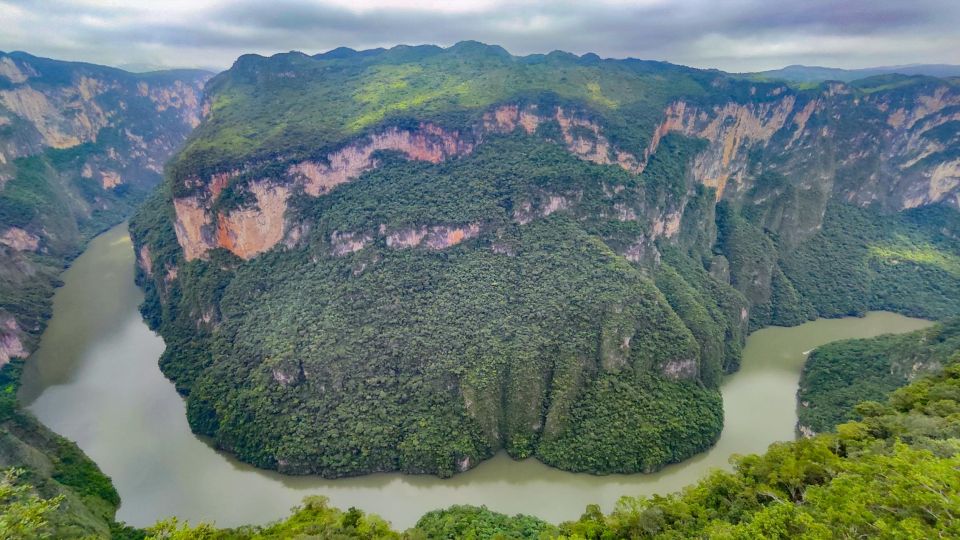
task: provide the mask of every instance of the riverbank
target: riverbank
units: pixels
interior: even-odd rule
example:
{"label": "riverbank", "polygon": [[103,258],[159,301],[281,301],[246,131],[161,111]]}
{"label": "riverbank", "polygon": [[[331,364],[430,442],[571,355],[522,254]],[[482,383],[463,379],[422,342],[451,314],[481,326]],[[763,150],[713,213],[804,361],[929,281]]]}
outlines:
{"label": "riverbank", "polygon": [[767,328],[749,336],[740,372],[726,378],[722,388],[727,423],[718,444],[708,452],[650,475],[614,475],[602,477],[556,471],[534,460],[514,461],[503,454],[451,479],[386,473],[338,480],[285,476],[244,465],[216,451],[192,434],[186,421],[183,401],[156,365],[165,344],[145,326],[137,309],[143,294],[133,283],[134,255],[123,224],[98,237],[62,276],[65,284],[54,297],[54,315],[38,349],[24,374],[21,398],[46,425],[77,442],[112,478],[123,500],[117,519],[141,526],[171,515],[195,521],[213,521],[222,526],[267,522],[282,517],[307,494],[328,495],[332,505],[343,508],[354,506],[383,516],[399,529],[407,528],[424,512],[457,504],[485,505],[496,511],[531,514],[553,522],[576,518],[589,503],[609,511],[620,496],[671,492],[692,483],[713,467],[726,467],[730,454],[761,452],[773,441],[793,439],[796,421],[795,396],[805,351],[832,340],[914,330],[930,323],[890,313],[871,313],[865,318],[818,320],[793,328]]}

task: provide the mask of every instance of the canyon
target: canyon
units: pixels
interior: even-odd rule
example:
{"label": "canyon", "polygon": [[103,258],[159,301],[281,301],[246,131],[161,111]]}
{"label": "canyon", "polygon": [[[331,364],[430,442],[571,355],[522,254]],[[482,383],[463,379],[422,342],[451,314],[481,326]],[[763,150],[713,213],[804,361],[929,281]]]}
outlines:
{"label": "canyon", "polygon": [[[512,56],[501,48],[466,41],[453,46],[243,56],[219,75],[189,69],[142,74],[0,52],[0,421],[0,465],[27,465],[44,497],[65,496],[56,518],[57,533],[109,535],[121,517],[147,526],[159,513],[222,518],[230,524],[276,518],[308,488],[328,491],[338,504],[374,508],[401,524],[457,498],[558,520],[597,500],[608,511],[624,489],[677,489],[734,451],[752,452],[794,435],[796,379],[810,349],[832,339],[919,328],[960,313],[960,82],[955,78],[887,74],[863,79],[798,84],[661,63],[567,54]],[[877,363],[886,391],[948,366],[946,345],[928,363],[911,356],[949,324],[910,336],[895,371]],[[817,388],[802,384],[801,418],[817,411]],[[212,493],[222,482],[245,499],[226,505]],[[62,271],[99,234],[69,272],[51,305]],[[81,443],[79,448],[41,425],[31,414]],[[799,430],[809,436],[832,425],[806,423]],[[584,519],[606,519],[592,508]],[[863,359],[844,352],[854,368]]]}
{"label": "canyon", "polygon": [[[895,76],[803,87],[651,62],[629,62],[561,54],[516,58],[495,47],[468,43],[442,48],[389,49],[361,55],[246,55],[208,84],[201,108],[207,115],[169,168],[166,192],[131,221],[147,320],[170,344],[159,365],[187,397],[190,428],[247,462],[284,473],[335,477],[394,470],[447,476],[472,468],[501,449],[516,458],[532,456],[564,470],[608,473],[651,472],[712,445],[722,425],[719,383],[739,367],[745,335],[755,329],[883,309],[936,319],[960,307],[950,253],[956,250],[960,196],[957,159],[960,93],[953,79]],[[296,421],[308,410],[329,420],[321,424]],[[898,282],[930,295],[909,296]],[[379,426],[372,431],[330,426]]]}
{"label": "canyon", "polygon": [[[240,170],[217,174],[211,181],[189,177],[185,183],[210,186],[204,191],[174,200],[178,240],[189,260],[202,257],[211,249],[222,247],[247,260],[280,244],[292,225],[284,221],[288,197],[298,189],[315,198],[379,166],[374,153],[394,150],[409,159],[435,163],[468,154],[488,136],[521,130],[531,136],[547,121],[560,125],[561,143],[572,155],[597,164],[614,164],[639,175],[665,135],[675,133],[706,140],[709,144],[695,159],[690,172],[696,182],[715,190],[716,198],[742,199],[754,184],[748,156],[757,151],[779,156],[781,162],[768,169],[783,175],[801,189],[822,191],[821,216],[829,194],[862,206],[877,204],[894,211],[941,203],[960,209],[960,158],[941,161],[934,159],[949,148],[925,134],[939,126],[960,121],[960,91],[944,83],[924,89],[910,103],[892,103],[884,96],[853,97],[855,90],[836,82],[818,93],[799,94],[785,86],[769,87],[757,101],[745,103],[732,102],[707,108],[680,99],[668,105],[640,157],[611,145],[598,122],[558,108],[543,115],[535,106],[501,105],[483,114],[482,120],[464,132],[424,123],[412,130],[389,128],[327,155],[324,160],[292,163],[282,177],[254,180],[242,189],[254,195],[254,201],[243,209],[210,212],[225,184],[240,175]],[[810,156],[827,149],[836,131],[852,127],[865,128],[859,139],[852,142],[848,155],[838,156],[831,150],[828,163],[810,163]],[[650,240],[676,234],[682,212],[653,221]],[[807,237],[820,227],[818,218],[805,227]],[[637,219],[631,210],[623,209],[621,219]],[[863,125],[862,116],[880,116],[869,125]]]}

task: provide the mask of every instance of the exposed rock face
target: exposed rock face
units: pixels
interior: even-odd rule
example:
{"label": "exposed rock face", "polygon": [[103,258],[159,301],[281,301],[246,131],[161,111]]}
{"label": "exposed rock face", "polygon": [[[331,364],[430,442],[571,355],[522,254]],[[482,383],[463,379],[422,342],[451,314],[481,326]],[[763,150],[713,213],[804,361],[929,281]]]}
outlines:
{"label": "exposed rock face", "polygon": [[256,196],[256,206],[233,211],[227,214],[219,214],[217,224],[217,244],[245,259],[250,258],[269,249],[283,238],[284,230],[284,216],[290,189],[285,186],[274,185],[266,181],[252,183],[249,190]]}
{"label": "exposed rock face", "polygon": [[138,87],[142,95],[147,96],[155,105],[157,112],[163,112],[169,110],[175,110],[184,123],[192,127],[199,125],[202,113],[202,89],[198,86],[189,84],[181,80],[177,80],[168,85],[150,85],[142,81]]}
{"label": "exposed rock face", "polygon": [[559,106],[543,115],[537,107],[532,105],[521,108],[517,105],[503,105],[484,115],[483,128],[489,132],[509,133],[521,127],[528,134],[534,134],[539,126],[547,122],[555,121],[559,127],[565,147],[573,154],[585,160],[600,164],[617,164],[627,170],[638,173],[642,171],[644,164],[636,157],[628,152],[615,148],[604,135],[602,126],[597,122]]}
{"label": "exposed rock face", "polygon": [[0,314],[0,368],[14,358],[26,358],[29,354],[21,339],[21,332],[19,326],[13,317],[5,314]]}
{"label": "exposed rock face", "polygon": [[107,125],[107,116],[93,98],[103,92],[105,86],[84,76],[76,87],[66,87],[49,99],[47,95],[29,86],[20,86],[13,89],[0,91],[0,102],[12,112],[32,123],[42,137],[45,145],[54,148],[66,148],[88,141],[94,140],[99,130]]}
{"label": "exposed rock face", "polygon": [[[395,151],[412,160],[436,163],[472,152],[486,134],[511,132],[518,129],[532,135],[543,122],[554,121],[560,126],[564,145],[572,153],[585,160],[600,164],[618,165],[633,172],[640,172],[644,166],[632,155],[616,149],[608,142],[599,124],[558,107],[541,115],[535,106],[504,105],[489,111],[474,132],[449,131],[430,123],[422,123],[414,130],[388,128],[355,142],[327,155],[324,162],[308,160],[289,165],[283,178],[269,180],[275,186],[288,186],[284,191],[275,193],[269,200],[267,212],[279,212],[286,209],[285,197],[293,193],[293,188],[301,186],[307,195],[316,197],[324,195],[337,186],[351,181],[379,165],[373,154],[379,151]],[[188,185],[201,188],[195,194],[174,199],[177,218],[175,229],[187,260],[202,258],[211,249],[223,247],[246,260],[273,247],[285,237],[283,213],[259,216],[254,214],[265,210],[259,201],[262,194],[255,194],[258,205],[215,218],[209,212],[220,193],[241,171],[216,173],[206,182],[196,177],[186,180]],[[569,207],[571,202],[560,196],[554,196],[547,201],[540,214],[544,216]],[[410,231],[411,237],[394,239],[400,245],[413,242],[417,231]],[[445,244],[446,240],[430,237],[425,244],[429,247]],[[252,193],[254,184],[245,188]],[[248,233],[254,237],[246,239]]]}
{"label": "exposed rock face", "polygon": [[203,202],[196,197],[174,199],[174,206],[177,218],[174,224],[176,235],[180,244],[184,251],[184,255],[187,260],[193,260],[204,256],[208,250],[213,248],[215,239],[212,227],[212,220]]}
{"label": "exposed rock face", "polygon": [[[162,165],[185,139],[199,117],[199,97],[208,74],[184,72],[174,75],[159,73],[145,77],[106,67],[36,58],[23,53],[0,54],[0,187],[20,172],[24,162],[37,182],[48,182],[50,197],[31,207],[31,218],[15,223],[0,223],[0,267],[4,276],[0,281],[0,296],[7,300],[9,291],[52,291],[55,277],[69,259],[81,247],[87,234],[95,233],[137,201],[124,199],[130,192],[118,188],[129,186],[144,194],[161,180]],[[27,357],[44,327],[47,305],[33,297],[27,302],[11,299],[0,311],[0,365],[13,357]],[[99,143],[71,151],[69,159],[57,161],[47,159],[46,148],[72,148],[86,143]],[[145,246],[136,254],[140,267],[150,276],[153,264],[149,248]],[[30,253],[42,253],[44,258],[30,257]],[[112,217],[97,217],[96,211]],[[20,158],[36,158],[26,163]]]}
{"label": "exposed rock face", "polygon": [[142,245],[137,252],[137,264],[148,277],[153,277],[153,270],[152,272],[153,263],[150,248],[148,245]]}
{"label": "exposed rock face", "polygon": [[331,252],[334,256],[339,256],[358,251],[364,248],[372,239],[369,235],[363,235],[349,232],[345,233],[334,232],[331,236],[331,243],[332,247]]}
{"label": "exposed rock face", "polygon": [[683,379],[695,379],[698,374],[698,364],[696,359],[677,359],[666,363],[662,366],[661,371],[666,377],[676,380]]}
{"label": "exposed rock face", "polygon": [[[700,183],[717,189],[717,199],[721,198],[731,176],[741,182],[746,172],[748,150],[752,145],[767,143],[776,132],[783,128],[796,103],[796,96],[791,95],[771,102],[742,104],[730,103],[723,106],[718,106],[707,112],[681,101],[672,104],[665,110],[665,118],[655,132],[645,156],[650,156],[655,152],[663,136],[675,130],[686,135],[704,138],[710,142],[708,148],[697,157],[694,167],[694,175]],[[807,118],[813,111],[805,111]]]}
{"label": "exposed rock face", "polygon": [[413,229],[405,229],[387,234],[386,241],[387,246],[393,248],[408,248],[423,245],[431,249],[437,250],[446,248],[460,243],[467,239],[478,236],[480,232],[480,224],[472,223],[461,227],[441,226],[422,227]]}
{"label": "exposed rock face", "polygon": [[[763,226],[782,233],[790,246],[818,231],[826,203],[833,196],[863,205],[878,203],[892,211],[943,202],[960,207],[960,160],[937,158],[947,150],[944,143],[926,133],[959,118],[960,92],[944,83],[928,89],[909,102],[892,98],[884,93],[861,95],[842,83],[825,85],[819,92],[797,92],[784,86],[764,85],[753,88],[748,97],[708,106],[692,100],[677,100],[668,105],[642,156],[616,147],[605,133],[602,123],[586,113],[561,106],[503,104],[486,111],[476,125],[464,131],[449,130],[427,121],[414,128],[389,127],[354,141],[320,159],[289,163],[281,177],[268,179],[276,185],[287,185],[289,195],[301,188],[309,196],[319,197],[377,167],[377,151],[395,151],[408,159],[436,163],[472,152],[489,135],[519,131],[535,137],[547,123],[561,145],[574,155],[594,163],[619,166],[631,172],[641,173],[667,133],[677,132],[709,141],[707,147],[694,159],[692,180],[716,190],[716,198],[748,199],[758,177],[770,171],[783,176],[813,204],[779,208]],[[188,260],[203,257],[208,250],[222,246],[245,258],[261,253],[289,236],[287,230],[259,232],[248,243],[232,221],[209,214],[222,190],[240,171],[217,173],[210,178],[188,178],[184,185],[200,187],[176,202],[178,238]],[[685,196],[665,207],[639,209],[620,203],[614,210],[620,221],[647,221],[650,227],[647,241],[678,236],[687,200]],[[518,224],[571,207],[571,201],[556,200],[540,205],[522,201],[514,210]],[[254,217],[248,212],[242,222],[259,221],[262,226],[287,228],[279,216]],[[642,250],[639,243],[627,251],[630,257],[652,252],[652,244]],[[838,147],[837,133],[856,133]],[[271,208],[284,206],[277,198]]]}
{"label": "exposed rock face", "polygon": [[456,132],[446,132],[437,126],[430,124],[423,124],[417,132],[405,131],[394,128],[372,135],[365,144],[354,144],[328,155],[326,164],[309,161],[305,161],[291,166],[289,173],[301,181],[305,190],[309,195],[318,196],[326,193],[336,186],[350,181],[378,165],[372,155],[377,151],[394,151],[402,153],[408,159],[438,163],[449,157],[469,153],[473,146]]}
{"label": "exposed rock face", "polygon": [[104,189],[111,189],[117,187],[123,183],[121,176],[117,173],[112,171],[101,171],[101,184]]}
{"label": "exposed rock face", "polygon": [[0,243],[19,251],[37,251],[39,244],[39,237],[17,227],[9,227],[0,237]]}
{"label": "exposed rock face", "polygon": [[683,214],[681,210],[668,212],[661,217],[653,221],[652,234],[653,238],[663,237],[670,238],[676,236],[679,231]]}
{"label": "exposed rock face", "polygon": [[0,58],[0,76],[4,77],[10,82],[16,84],[24,82],[32,75],[36,75],[36,73],[28,69],[26,73],[9,57]]}
{"label": "exposed rock face", "polygon": [[[892,211],[944,202],[960,209],[960,177],[957,160],[944,160],[940,155],[947,149],[931,132],[934,128],[959,119],[960,91],[943,83],[920,94],[913,100],[901,103],[882,93],[857,97],[843,84],[831,84],[818,95],[795,94],[784,89],[755,101],[719,105],[706,109],[684,101],[673,102],[666,110],[645,154],[649,156],[656,150],[662,137],[671,131],[709,140],[708,148],[695,160],[693,174],[698,182],[717,189],[717,198],[739,198],[749,191],[759,171],[751,169],[750,153],[760,151],[763,155],[776,156],[766,168],[784,175],[801,189],[818,189],[862,205],[878,203]],[[839,132],[855,134],[841,143],[836,139]]]}
{"label": "exposed rock face", "polygon": [[[149,161],[154,171],[159,172],[163,163],[190,130],[200,122],[202,86],[209,74],[184,74],[184,78],[151,77],[148,83],[142,77],[109,68],[56,62],[19,53],[9,55],[0,55],[0,77],[9,82],[0,89],[0,124],[7,123],[13,126],[12,137],[0,136],[0,165],[15,158],[35,154],[44,147],[67,148],[97,140],[101,130],[123,124],[128,113],[142,115],[142,107],[130,107],[131,101],[139,99],[149,100],[147,104],[178,127],[177,133],[155,132],[151,134],[139,133],[138,128],[126,129],[124,133],[135,151],[124,159]],[[115,172],[102,176],[105,189],[116,185],[114,181],[119,178]],[[52,82],[47,72],[54,64],[58,70]],[[21,121],[11,124],[11,116]]]}

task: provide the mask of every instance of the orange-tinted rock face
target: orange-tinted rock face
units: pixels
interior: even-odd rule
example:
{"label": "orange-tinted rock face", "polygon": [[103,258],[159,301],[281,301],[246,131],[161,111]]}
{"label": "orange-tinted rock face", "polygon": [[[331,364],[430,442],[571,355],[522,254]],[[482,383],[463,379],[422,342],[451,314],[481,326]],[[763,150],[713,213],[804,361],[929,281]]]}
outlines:
{"label": "orange-tinted rock face", "polygon": [[375,151],[396,151],[405,155],[408,159],[438,163],[449,157],[470,152],[473,148],[456,132],[446,132],[436,126],[425,124],[416,132],[399,130],[395,128],[373,135],[364,143],[351,145],[328,155],[326,164],[307,161],[296,164],[290,168],[289,173],[302,182],[305,192],[313,196],[319,196],[325,194],[338,185],[348,182],[358,177],[363,173],[374,168],[378,165],[372,157]]}
{"label": "orange-tinted rock face", "polygon": [[472,223],[465,226],[459,227],[436,226],[431,228],[426,238],[426,246],[432,249],[443,249],[460,243],[468,239],[478,236],[480,232],[480,225],[477,223]]}
{"label": "orange-tinted rock face", "polygon": [[138,265],[141,269],[148,277],[152,277],[153,273],[152,271],[153,263],[150,249],[148,245],[142,245],[137,253],[137,261]]}
{"label": "orange-tinted rock face", "polygon": [[331,243],[332,247],[331,252],[334,256],[339,256],[358,251],[364,248],[372,239],[369,235],[365,235],[354,233],[344,233],[334,232],[331,236]]}
{"label": "orange-tinted rock face", "polygon": [[[632,155],[614,148],[607,140],[598,124],[559,108],[542,115],[534,106],[521,108],[516,105],[503,105],[485,114],[477,132],[467,136],[457,131],[448,131],[434,124],[424,123],[415,130],[387,129],[328,154],[325,162],[303,161],[289,166],[286,179],[272,179],[273,186],[288,186],[270,196],[268,216],[261,207],[235,211],[226,216],[211,216],[207,210],[239,171],[214,174],[199,194],[174,200],[177,237],[188,261],[203,257],[210,248],[223,247],[244,258],[249,258],[269,249],[284,238],[282,209],[286,209],[285,197],[297,186],[302,186],[305,193],[311,196],[322,196],[337,186],[351,181],[379,165],[373,156],[376,151],[397,151],[408,159],[438,163],[453,157],[468,154],[481,142],[485,133],[505,133],[520,129],[531,135],[543,121],[554,120],[560,124],[565,146],[572,153],[583,159],[601,164],[614,164],[634,172],[642,171],[642,164]],[[418,245],[425,240],[428,247],[452,245],[472,236],[472,228],[464,229],[462,238],[457,232],[451,232],[452,236],[440,238],[440,228],[432,227],[417,239],[415,230],[405,232],[405,237],[397,236],[392,240],[397,246]],[[569,207],[569,201],[561,197],[545,203],[541,216]],[[354,240],[342,245],[332,239],[334,252],[352,249]],[[195,178],[188,181],[191,185],[203,186],[201,179]]]}
{"label": "orange-tinted rock face", "polygon": [[219,213],[217,223],[217,244],[229,250],[243,259],[248,259],[273,247],[284,237],[284,216],[286,211],[289,188],[285,186],[274,185],[266,181],[259,181],[252,184],[249,191],[256,196],[256,206],[233,211],[227,214]]}
{"label": "orange-tinted rock face", "polygon": [[[690,136],[707,139],[710,143],[707,149],[696,158],[694,165],[694,176],[700,183],[717,189],[717,198],[722,197],[725,188],[731,177],[742,177],[746,164],[746,148],[754,144],[766,144],[777,131],[783,128],[794,111],[795,96],[789,95],[777,100],[743,105],[734,103],[714,107],[710,112],[702,111],[683,102],[674,102],[665,111],[665,118],[655,131],[645,155],[649,157],[655,152],[663,136],[674,131]],[[816,108],[807,104],[808,109],[799,110],[800,117],[793,117],[802,127]]]}
{"label": "orange-tinted rock face", "polygon": [[197,196],[175,198],[173,202],[176,215],[174,226],[175,232],[187,260],[192,260],[203,257],[208,250],[215,247],[211,229],[212,220],[206,208],[205,201],[201,201]]}
{"label": "orange-tinted rock face", "polygon": [[111,189],[123,183],[121,176],[117,173],[112,171],[101,171],[101,184],[104,189]]}
{"label": "orange-tinted rock face", "polygon": [[632,172],[642,172],[643,165],[636,157],[629,153],[615,148],[604,135],[601,126],[595,122],[558,107],[551,112],[544,113],[534,106],[521,108],[516,105],[503,105],[484,115],[483,127],[488,132],[509,133],[521,127],[527,134],[533,134],[541,123],[548,121],[555,121],[559,124],[564,144],[568,151],[582,159],[600,164],[616,164]]}

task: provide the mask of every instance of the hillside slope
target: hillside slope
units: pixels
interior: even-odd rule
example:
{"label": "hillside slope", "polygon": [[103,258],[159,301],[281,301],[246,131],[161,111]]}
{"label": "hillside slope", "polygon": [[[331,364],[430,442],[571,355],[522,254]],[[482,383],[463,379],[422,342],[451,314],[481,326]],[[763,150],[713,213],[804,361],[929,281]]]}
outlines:
{"label": "hillside slope", "polygon": [[147,297],[142,311],[169,344],[160,366],[187,396],[191,427],[251,463],[288,472],[336,476],[386,470],[453,474],[504,448],[514,457],[534,456],[560,468],[597,473],[651,471],[712,445],[723,423],[718,387],[723,372],[735,371],[747,329],[884,308],[932,318],[960,313],[958,112],[960,91],[953,82],[926,77],[825,84],[805,91],[667,64],[555,53],[514,58],[498,47],[466,41],[449,48],[407,47],[361,52],[340,49],[323,55],[245,56],[209,82],[205,106],[210,112],[172,164],[164,188],[131,223]]}
{"label": "hillside slope", "polygon": [[960,319],[950,319],[931,328],[902,335],[890,335],[869,339],[841,341],[818,348],[809,357],[802,374],[798,396],[799,429],[805,433],[829,431],[842,422],[861,419],[854,409],[855,404],[866,401],[881,401],[895,390],[926,374],[939,372],[955,352],[960,349]]}
{"label": "hillside slope", "polygon": [[114,68],[39,58],[23,53],[0,53],[0,383],[0,468],[15,467],[23,469],[18,480],[33,486],[42,497],[63,495],[55,520],[58,537],[107,536],[120,499],[108,479],[73,443],[57,436],[20,408],[16,398],[20,368],[38,342],[51,311],[51,299],[61,271],[94,235],[124,220],[161,180],[163,165],[200,120],[202,87],[209,74],[197,71],[174,71],[134,75]]}
{"label": "hillside slope", "polygon": [[24,53],[0,53],[0,270],[0,366],[14,356],[23,356],[33,348],[49,312],[49,299],[58,274],[65,262],[75,256],[87,239],[128,216],[161,179],[163,165],[200,120],[201,87],[210,74],[199,71],[180,71],[132,74],[108,67],[38,58]]}

